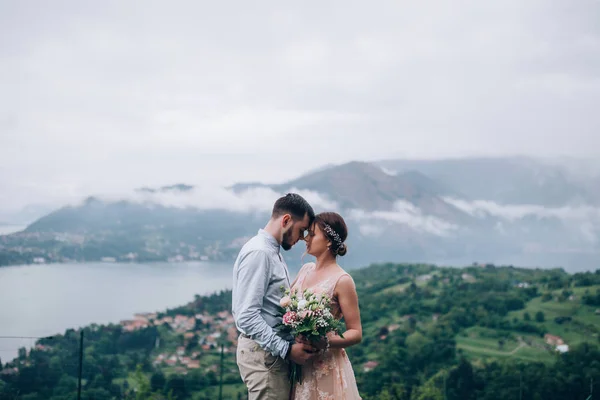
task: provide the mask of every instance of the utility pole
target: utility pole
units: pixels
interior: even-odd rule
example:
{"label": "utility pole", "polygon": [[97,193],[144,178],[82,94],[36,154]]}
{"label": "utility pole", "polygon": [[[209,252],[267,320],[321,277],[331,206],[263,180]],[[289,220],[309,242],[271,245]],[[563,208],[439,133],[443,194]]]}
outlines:
{"label": "utility pole", "polygon": [[447,373],[444,373],[443,378],[443,399],[446,400],[447,400],[447,384],[446,386]]}
{"label": "utility pole", "polygon": [[81,400],[81,387],[82,375],[83,353],[83,345],[84,333],[83,328],[80,332],[80,336],[79,357],[79,362],[78,381],[78,385],[77,400]]}
{"label": "utility pole", "polygon": [[522,371],[520,371],[520,376],[519,374],[520,379],[519,392],[519,399],[522,400]]}
{"label": "utility pole", "polygon": [[225,343],[221,342],[221,348],[220,367],[220,375],[219,394],[219,400],[222,400],[223,383],[224,357],[224,344]]}

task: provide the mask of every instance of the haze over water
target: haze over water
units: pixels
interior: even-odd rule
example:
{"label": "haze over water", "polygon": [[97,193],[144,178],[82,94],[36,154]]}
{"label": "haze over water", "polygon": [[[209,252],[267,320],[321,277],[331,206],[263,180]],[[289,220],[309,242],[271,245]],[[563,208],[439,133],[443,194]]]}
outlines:
{"label": "haze over water", "polygon": [[[4,267],[0,268],[0,302],[4,305],[0,309],[0,336],[47,336],[63,332],[69,328],[76,328],[95,323],[100,324],[117,323],[121,320],[132,318],[135,313],[160,311],[185,304],[194,299],[195,294],[208,294],[231,287],[232,263],[189,262],[185,263],[153,263],[149,264],[91,263],[56,264]],[[34,339],[0,339],[0,359],[4,363],[16,357],[19,347],[34,345]]]}

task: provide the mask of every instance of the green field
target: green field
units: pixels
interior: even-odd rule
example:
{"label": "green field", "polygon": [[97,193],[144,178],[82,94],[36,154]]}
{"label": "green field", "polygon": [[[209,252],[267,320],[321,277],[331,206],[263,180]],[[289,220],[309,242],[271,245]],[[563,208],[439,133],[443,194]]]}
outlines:
{"label": "green field", "polygon": [[[521,335],[511,332],[499,331],[483,328],[473,327],[456,336],[457,348],[461,350],[466,357],[470,359],[511,358],[518,360],[538,362],[550,362],[554,360],[553,356],[548,350],[544,349],[543,341],[541,338],[530,335]],[[498,343],[501,339],[503,343]]]}
{"label": "green field", "polygon": [[[600,316],[594,312],[597,308],[581,304],[581,297],[586,291],[595,292],[600,286],[593,286],[585,288],[573,288],[572,291],[576,297],[572,300],[567,299],[559,300],[562,290],[552,291],[553,300],[543,301],[540,296],[528,302],[525,309],[509,313],[509,318],[515,318],[523,320],[526,312],[531,316],[531,323],[544,328],[545,332],[563,338],[568,345],[575,345],[580,343],[593,341],[597,343],[600,332]],[[536,322],[535,315],[541,311],[544,315],[544,322]],[[555,320],[560,317],[565,318],[570,318],[572,320],[560,323]]]}

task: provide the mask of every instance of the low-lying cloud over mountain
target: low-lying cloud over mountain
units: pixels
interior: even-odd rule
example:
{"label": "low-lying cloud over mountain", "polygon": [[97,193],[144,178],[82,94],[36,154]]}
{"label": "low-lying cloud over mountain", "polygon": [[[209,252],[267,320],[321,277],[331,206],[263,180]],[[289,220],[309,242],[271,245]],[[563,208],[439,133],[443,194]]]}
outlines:
{"label": "low-lying cloud over mountain", "polygon": [[[132,235],[151,253],[156,251],[156,242],[159,237],[163,252],[175,241],[197,248],[211,248],[216,243],[234,253],[245,238],[264,224],[276,199],[287,192],[298,192],[311,203],[317,212],[335,210],[344,216],[350,228],[349,244],[354,253],[345,259],[359,264],[376,260],[401,261],[406,259],[438,262],[445,259],[461,260],[467,262],[477,259],[488,261],[514,259],[526,254],[529,261],[549,266],[557,254],[581,268],[577,255],[583,254],[600,259],[600,207],[592,201],[576,203],[566,195],[561,204],[555,196],[552,205],[527,202],[507,202],[502,195],[492,196],[487,188],[485,175],[478,177],[481,189],[479,194],[473,182],[463,182],[452,172],[460,173],[478,163],[468,158],[462,166],[456,160],[454,168],[443,168],[446,161],[427,162],[424,168],[413,162],[408,169],[387,170],[377,163],[354,162],[317,169],[281,184],[241,183],[231,187],[176,185],[154,188],[141,188],[125,193],[102,194],[56,211],[30,225],[26,232],[69,232],[92,237],[101,242],[123,234]],[[504,193],[518,194],[521,184],[529,185],[528,174],[535,160],[525,163],[521,175],[511,159],[480,162],[496,165],[492,172],[481,167],[480,174],[491,173],[489,181],[504,182]],[[553,173],[554,178],[537,188],[542,192],[565,184],[576,195],[587,191],[586,181],[565,180],[565,175]],[[529,187],[524,196],[529,199],[540,195]],[[435,179],[437,169],[446,173],[446,180]],[[513,175],[498,177],[494,174],[498,171]],[[542,164],[535,166],[544,173]]]}
{"label": "low-lying cloud over mountain", "polygon": [[[138,190],[123,194],[103,195],[95,196],[98,200],[109,202],[125,201],[143,205],[160,205],[165,207],[184,208],[189,208],[201,210],[220,210],[236,212],[270,212],[274,203],[282,194],[269,187],[251,187],[241,191],[236,191],[215,185],[205,185],[203,186],[191,186],[184,191],[176,187],[160,188],[151,190]],[[337,209],[338,205],[326,197],[315,191],[292,188],[289,190],[298,193],[305,197],[314,207],[325,209]]]}

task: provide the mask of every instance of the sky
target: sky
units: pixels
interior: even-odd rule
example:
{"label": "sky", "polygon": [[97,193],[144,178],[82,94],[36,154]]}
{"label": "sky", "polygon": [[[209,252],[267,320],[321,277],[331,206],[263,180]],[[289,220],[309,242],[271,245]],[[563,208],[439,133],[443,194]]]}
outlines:
{"label": "sky", "polygon": [[600,1],[509,0],[498,2],[466,1],[295,2],[106,1],[102,2],[2,0],[0,4],[0,210],[17,209],[31,203],[58,203],[94,194],[117,192],[137,187],[178,183],[226,185],[242,181],[282,182],[324,164],[390,158],[426,158],[510,155],[600,157]]}

